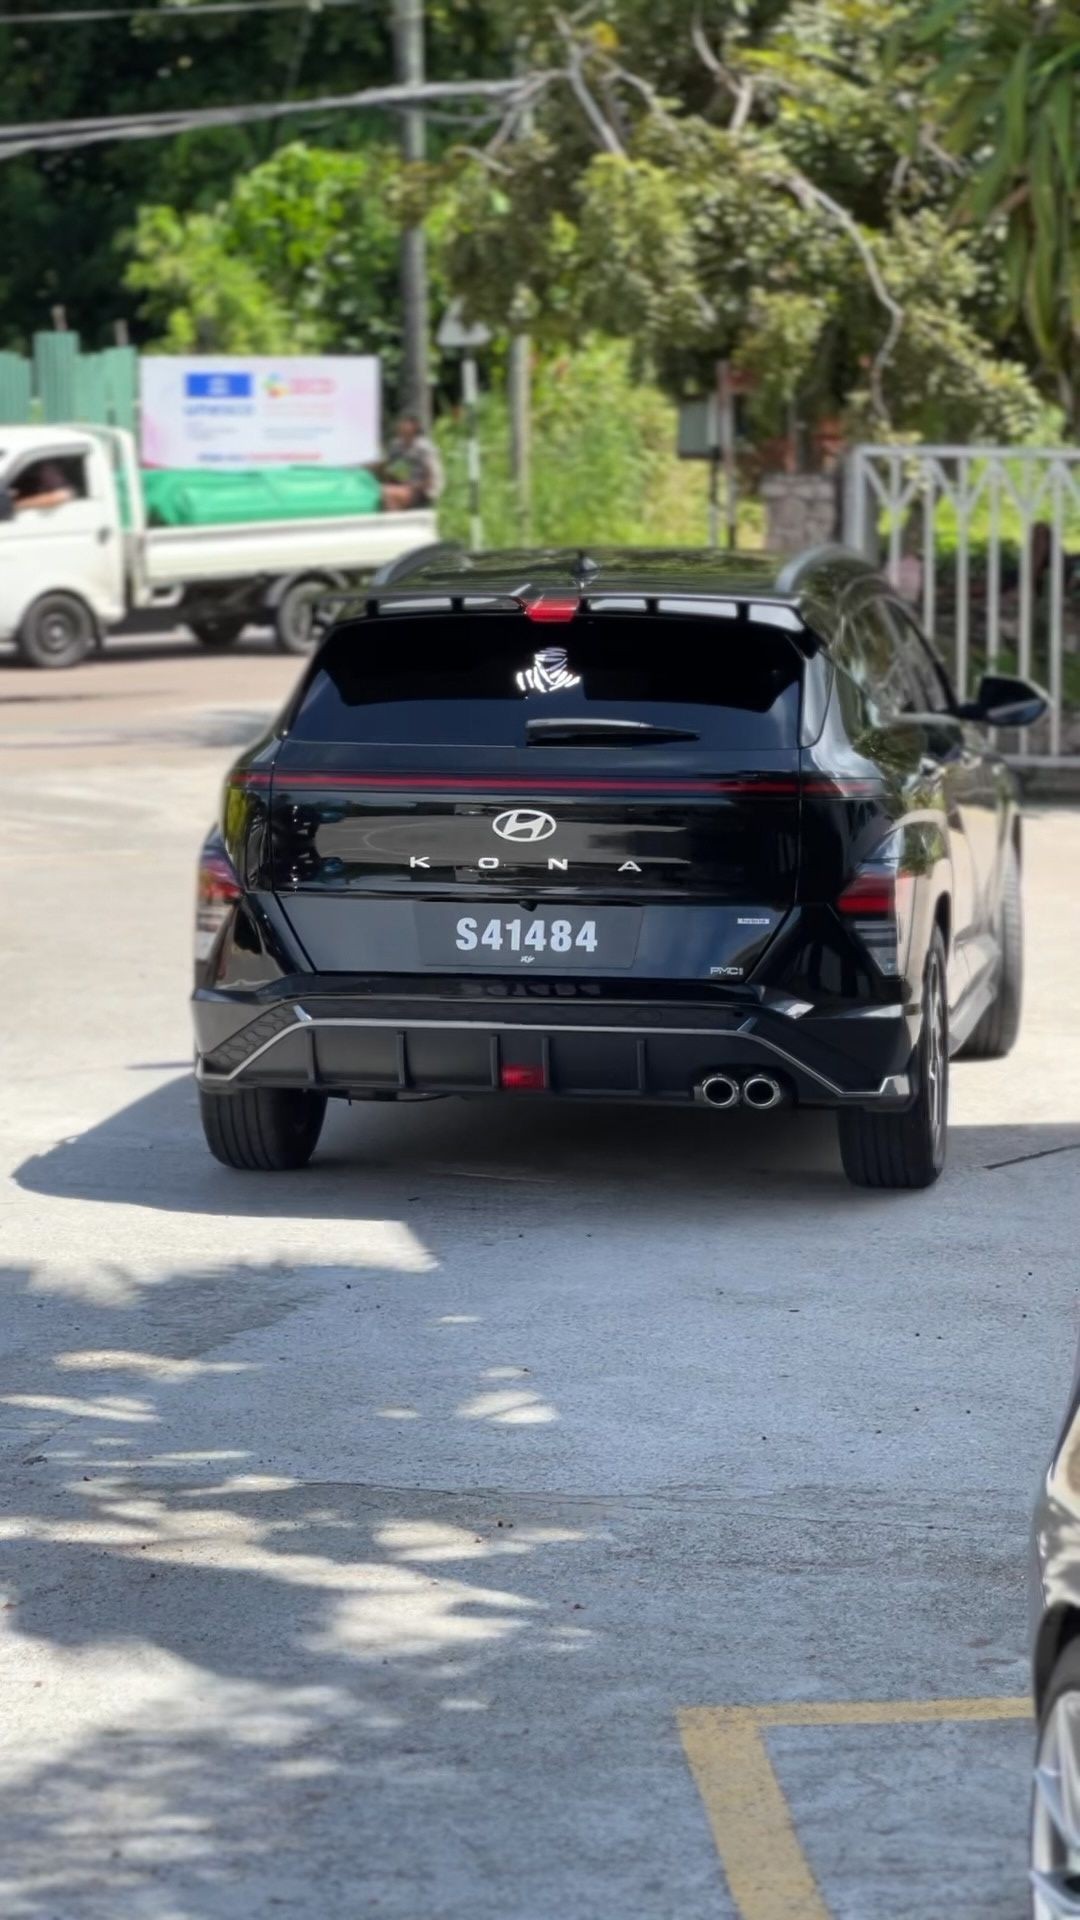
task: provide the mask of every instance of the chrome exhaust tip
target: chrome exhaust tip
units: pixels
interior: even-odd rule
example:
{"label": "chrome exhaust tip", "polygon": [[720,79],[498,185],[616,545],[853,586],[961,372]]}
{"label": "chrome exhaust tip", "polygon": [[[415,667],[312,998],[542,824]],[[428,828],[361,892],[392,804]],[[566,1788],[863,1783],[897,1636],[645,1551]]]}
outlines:
{"label": "chrome exhaust tip", "polygon": [[759,1111],[767,1111],[782,1103],[785,1094],[779,1082],[770,1075],[759,1073],[748,1077],[742,1087],[742,1100],[745,1105]]}
{"label": "chrome exhaust tip", "polygon": [[717,1072],[707,1075],[695,1089],[696,1097],[705,1104],[717,1109],[730,1109],[738,1104],[740,1096],[739,1084],[729,1075]]}

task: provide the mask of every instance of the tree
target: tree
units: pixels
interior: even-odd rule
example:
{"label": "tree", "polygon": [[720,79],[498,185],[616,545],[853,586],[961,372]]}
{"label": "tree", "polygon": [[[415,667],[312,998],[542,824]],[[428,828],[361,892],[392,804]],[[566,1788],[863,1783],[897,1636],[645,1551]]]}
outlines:
{"label": "tree", "polygon": [[180,216],[164,205],[142,208],[131,241],[134,258],[126,273],[126,285],[143,296],[140,311],[149,331],[170,350],[284,353],[288,351],[362,351],[381,354],[392,377],[400,346],[397,312],[398,225],[392,208],[401,166],[393,149],[375,144],[354,155],[293,144],[236,180],[229,195],[210,211]]}
{"label": "tree", "polygon": [[[600,23],[572,30],[561,17],[542,29],[531,59],[547,77],[529,138],[513,138],[504,126],[488,151],[460,153],[435,179],[455,209],[446,223],[447,276],[473,312],[497,327],[518,311],[542,338],[568,341],[589,327],[627,336],[672,394],[711,389],[717,358],[732,358],[752,379],[751,410],[762,435],[842,409],[860,429],[1016,435],[1031,430],[1039,415],[1039,400],[1021,365],[1005,362],[990,337],[989,317],[1002,295],[1001,267],[970,238],[946,232],[943,219],[955,164],[929,135],[912,142],[910,102],[920,66],[885,72],[880,56],[882,26],[911,28],[918,0],[798,0],[784,8],[714,7],[711,36],[704,19],[649,39],[642,7],[624,0]],[[680,74],[693,107],[661,90]]]}
{"label": "tree", "polygon": [[964,161],[953,202],[958,220],[977,228],[993,222],[1003,231],[1006,296],[1001,308],[1000,331],[1024,317],[1040,368],[1054,379],[1075,428],[1080,426],[1080,10],[1074,0],[943,0],[910,34],[910,47],[932,55],[923,75],[923,104],[937,121],[944,144]]}
{"label": "tree", "polygon": [[[164,14],[155,0],[131,18],[63,23],[50,18],[71,0],[36,0],[34,25],[0,26],[0,121],[10,123],[328,95],[391,79],[390,7],[379,0],[322,9],[318,4],[234,15],[203,13],[197,0]],[[0,163],[0,232],[17,238],[0,257],[0,345],[21,347],[59,301],[90,344],[103,343],[124,304],[118,291],[118,258],[143,206],[166,207],[178,215],[212,214],[242,178],[273,156],[285,138],[307,138],[327,152],[349,155],[395,142],[396,124],[389,116],[336,113],[296,120],[205,130],[172,138],[43,154]],[[427,0],[429,69],[433,77],[455,78],[507,72],[509,53],[505,21],[495,0]],[[460,134],[460,123],[432,120],[432,147]]]}

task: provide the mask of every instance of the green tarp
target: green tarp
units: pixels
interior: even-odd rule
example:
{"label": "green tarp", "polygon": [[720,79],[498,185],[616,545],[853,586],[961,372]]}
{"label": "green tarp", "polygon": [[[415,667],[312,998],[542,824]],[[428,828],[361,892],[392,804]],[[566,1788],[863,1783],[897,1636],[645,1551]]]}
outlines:
{"label": "green tarp", "polygon": [[380,511],[381,491],[376,476],[361,468],[288,467],[266,471],[143,470],[142,483],[148,524],[163,526],[191,526],[267,522],[364,515]]}

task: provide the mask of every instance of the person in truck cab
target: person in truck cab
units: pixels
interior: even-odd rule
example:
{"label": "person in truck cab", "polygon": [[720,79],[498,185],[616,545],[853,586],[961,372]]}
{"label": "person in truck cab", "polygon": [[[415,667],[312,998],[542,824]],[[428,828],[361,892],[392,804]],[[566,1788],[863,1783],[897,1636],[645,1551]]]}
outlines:
{"label": "person in truck cab", "polygon": [[63,466],[56,460],[44,459],[33,463],[17,476],[11,487],[12,502],[16,513],[33,509],[48,509],[63,505],[75,499],[77,495]]}
{"label": "person in truck cab", "polygon": [[375,470],[382,483],[383,507],[390,512],[434,507],[444,487],[444,476],[441,458],[435,445],[424,432],[422,423],[416,415],[406,413],[399,417],[393,438],[383,461]]}

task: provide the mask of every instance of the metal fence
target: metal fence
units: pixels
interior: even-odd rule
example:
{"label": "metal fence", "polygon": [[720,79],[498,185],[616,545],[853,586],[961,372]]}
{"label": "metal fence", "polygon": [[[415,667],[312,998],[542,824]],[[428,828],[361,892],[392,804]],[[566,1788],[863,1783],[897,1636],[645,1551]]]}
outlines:
{"label": "metal fence", "polygon": [[844,539],[887,572],[894,585],[914,603],[924,625],[950,661],[959,692],[965,697],[983,669],[1011,670],[1043,682],[1050,695],[1051,711],[1043,726],[1017,738],[1017,759],[1034,763],[1058,759],[1080,764],[1080,450],[931,445],[909,447],[866,445],[856,448],[847,462]]}

